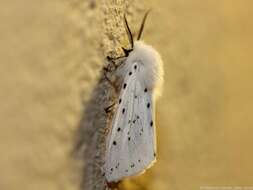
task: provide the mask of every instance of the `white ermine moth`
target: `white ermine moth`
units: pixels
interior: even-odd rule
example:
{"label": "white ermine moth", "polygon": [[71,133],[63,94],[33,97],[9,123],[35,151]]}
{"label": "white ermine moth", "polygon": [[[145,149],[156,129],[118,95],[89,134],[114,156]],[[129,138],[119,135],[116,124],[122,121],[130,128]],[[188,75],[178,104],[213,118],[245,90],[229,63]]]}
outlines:
{"label": "white ermine moth", "polygon": [[148,12],[144,16],[138,35],[137,40],[133,42],[133,37],[124,14],[124,20],[129,41],[131,45],[131,49],[123,49],[126,55],[126,58],[119,71],[118,74],[123,81],[118,100],[115,104],[116,110],[114,114],[111,128],[106,143],[105,168],[105,175],[107,182],[116,182],[126,177],[137,175],[144,172],[148,168],[156,161],[156,143],[155,120],[154,115],[156,97],[160,95],[163,81],[163,64],[159,54],[154,48],[140,40],[146,18],[147,18]]}

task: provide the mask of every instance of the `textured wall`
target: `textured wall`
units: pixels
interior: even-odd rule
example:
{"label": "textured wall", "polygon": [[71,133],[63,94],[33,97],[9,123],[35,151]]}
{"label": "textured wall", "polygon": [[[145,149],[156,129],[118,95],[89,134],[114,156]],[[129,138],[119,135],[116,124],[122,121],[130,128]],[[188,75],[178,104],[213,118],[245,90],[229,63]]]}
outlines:
{"label": "textured wall", "polygon": [[[112,0],[103,1],[89,0],[84,1],[76,0],[68,1],[64,0],[44,1],[39,2],[28,0],[24,3],[18,0],[1,1],[0,12],[0,104],[0,190],[15,190],[19,189],[34,190],[78,189],[83,181],[82,162],[72,156],[73,148],[77,140],[76,134],[84,117],[85,109],[91,102],[98,79],[104,56],[120,54],[120,45],[127,46],[127,40],[121,20],[122,13],[126,11],[131,26],[134,30],[138,29],[143,14],[148,8],[152,8],[144,33],[144,40],[158,49],[163,58],[165,67],[165,84],[164,93],[157,106],[158,146],[158,162],[143,175],[124,182],[119,186],[123,189],[157,189],[161,190],[174,189],[197,189],[201,186],[251,186],[253,181],[252,124],[253,91],[251,85],[253,78],[252,56],[253,32],[252,21],[251,1],[207,0],[179,0],[175,1],[161,0],[134,1]],[[84,141],[88,145],[97,141],[89,142],[88,136]],[[96,130],[92,129],[91,133],[97,135]]]}

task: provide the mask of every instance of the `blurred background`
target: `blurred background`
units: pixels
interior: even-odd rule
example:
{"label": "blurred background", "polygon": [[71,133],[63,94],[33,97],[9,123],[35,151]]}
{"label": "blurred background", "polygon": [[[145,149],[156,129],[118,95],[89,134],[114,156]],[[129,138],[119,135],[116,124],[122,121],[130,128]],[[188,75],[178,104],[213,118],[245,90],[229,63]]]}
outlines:
{"label": "blurred background", "polygon": [[77,166],[70,153],[73,146],[73,138],[83,111],[82,103],[87,102],[99,76],[99,71],[103,65],[103,59],[106,55],[118,50],[121,45],[126,43],[126,36],[121,18],[123,12],[127,13],[131,27],[136,31],[139,27],[143,14],[147,9],[153,8],[147,22],[143,37],[146,42],[154,46],[162,54],[165,70],[165,84],[162,98],[158,102],[156,114],[158,139],[158,162],[143,175],[126,181],[122,185],[125,189],[190,190],[201,189],[201,187],[234,186],[253,186],[253,137],[253,86],[253,57],[252,52],[253,36],[252,13],[253,2],[249,0],[238,1],[222,0],[149,0],[145,1],[129,0],[109,0],[105,1],[95,0],[55,0],[35,1],[3,0],[0,4],[0,151],[0,190],[7,190],[43,190],[79,190],[80,174]]}

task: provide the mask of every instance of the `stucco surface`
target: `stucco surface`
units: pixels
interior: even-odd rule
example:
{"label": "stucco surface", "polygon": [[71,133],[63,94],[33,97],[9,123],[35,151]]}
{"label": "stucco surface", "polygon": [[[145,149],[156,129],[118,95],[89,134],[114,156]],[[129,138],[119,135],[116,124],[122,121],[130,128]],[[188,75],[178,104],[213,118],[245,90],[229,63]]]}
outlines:
{"label": "stucco surface", "polygon": [[61,189],[78,190],[82,180],[81,163],[73,157],[72,153],[77,131],[86,106],[97,83],[106,55],[119,55],[121,45],[127,46],[127,39],[121,19],[123,12],[127,13],[131,27],[136,31],[139,27],[142,16],[147,9],[153,8],[146,24],[143,40],[152,45],[161,53],[165,67],[165,84],[162,98],[158,101],[156,114],[158,139],[158,162],[143,175],[123,182],[121,189],[155,189],[162,190],[175,189],[182,190],[186,189],[194,190],[204,186],[253,186],[252,124],[253,90],[251,84],[253,80],[252,51],[253,37],[251,1],[206,0],[185,0],[169,1],[165,0],[131,1],[116,0],[100,1],[91,0],[83,1],[78,0],[68,1],[63,0],[27,1],[12,0],[1,2],[0,11],[0,160],[0,190],[24,190],[56,190]]}

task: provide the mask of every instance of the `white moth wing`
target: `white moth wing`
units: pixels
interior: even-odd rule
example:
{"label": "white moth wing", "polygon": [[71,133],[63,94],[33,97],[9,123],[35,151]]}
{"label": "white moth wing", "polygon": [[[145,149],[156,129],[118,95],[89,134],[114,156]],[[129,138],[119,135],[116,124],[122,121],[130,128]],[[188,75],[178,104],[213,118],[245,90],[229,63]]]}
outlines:
{"label": "white moth wing", "polygon": [[152,91],[148,90],[144,81],[140,74],[141,70],[144,69],[144,65],[140,63],[136,62],[129,68],[125,76],[117,107],[109,136],[107,140],[105,166],[105,173],[108,182],[117,181],[125,177],[139,174],[145,171],[156,159],[156,139],[153,114],[153,108],[154,110]]}

